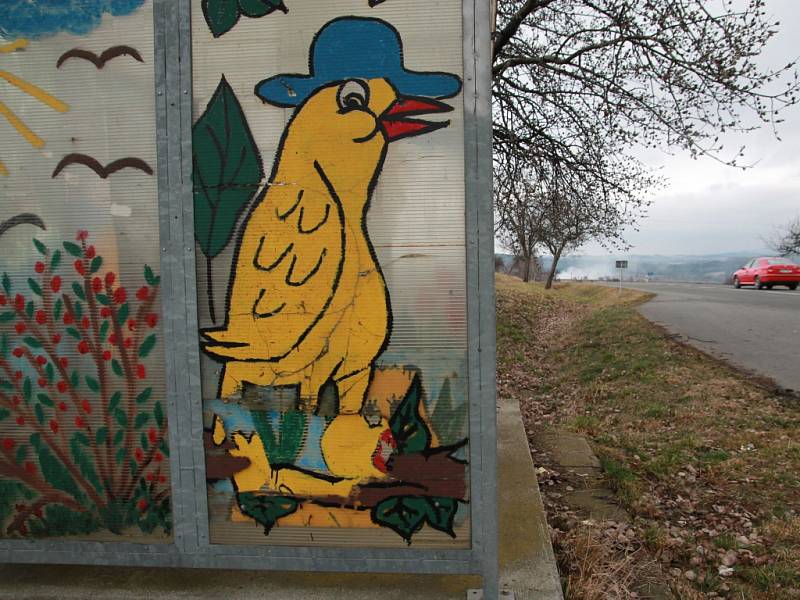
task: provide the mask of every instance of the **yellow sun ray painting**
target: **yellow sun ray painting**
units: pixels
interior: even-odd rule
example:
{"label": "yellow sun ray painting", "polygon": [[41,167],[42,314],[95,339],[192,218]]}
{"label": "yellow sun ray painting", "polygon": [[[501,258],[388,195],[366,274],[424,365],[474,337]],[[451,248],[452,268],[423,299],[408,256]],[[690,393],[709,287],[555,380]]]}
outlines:
{"label": "yellow sun ray painting", "polygon": [[[0,78],[43,103],[58,112],[64,113],[70,109],[68,105],[42,89],[4,70],[0,70]],[[45,144],[44,140],[35,133],[10,109],[0,100],[0,113],[26,141],[36,148],[42,148]],[[26,48],[29,43],[26,39],[22,38],[0,46],[0,54],[6,54]],[[0,175],[7,176],[8,171],[4,163],[0,160]]]}

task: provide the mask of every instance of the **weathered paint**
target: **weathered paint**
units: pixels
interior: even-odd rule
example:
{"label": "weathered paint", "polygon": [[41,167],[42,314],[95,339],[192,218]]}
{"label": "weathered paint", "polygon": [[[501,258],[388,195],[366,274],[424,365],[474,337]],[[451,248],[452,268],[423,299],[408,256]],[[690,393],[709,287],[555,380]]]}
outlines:
{"label": "weathered paint", "polygon": [[[422,545],[461,546],[469,543],[467,442],[466,343],[456,341],[465,321],[463,235],[444,240],[433,232],[413,237],[381,229],[382,221],[408,209],[402,199],[409,191],[434,198],[444,190],[452,194],[450,207],[428,207],[463,223],[464,186],[442,171],[443,182],[425,188],[383,183],[384,167],[395,153],[405,154],[405,164],[391,169],[411,181],[437,175],[420,151],[458,158],[463,146],[441,132],[463,127],[456,100],[463,85],[459,74],[440,68],[421,68],[407,60],[402,32],[374,9],[361,5],[357,14],[341,13],[309,31],[317,20],[292,19],[297,5],[281,6],[270,19],[291,19],[283,32],[250,28],[232,18],[222,28],[210,1],[194,24],[196,34],[208,27],[215,40],[194,43],[195,54],[202,57],[232,37],[256,56],[276,52],[293,29],[308,39],[306,70],[285,69],[280,55],[269,61],[280,69],[248,82],[249,62],[236,55],[223,62],[221,75],[195,66],[195,86],[210,77],[222,78],[194,126],[193,140],[196,232],[205,290],[207,325],[201,330],[206,372],[220,375],[204,379],[210,412],[211,536],[226,540],[225,521],[242,522],[249,517],[263,525],[267,544],[287,527],[326,528],[389,528],[409,543],[425,527],[449,537],[422,536]],[[259,112],[279,111],[289,119],[282,127],[270,169],[248,118],[254,103],[236,91],[246,84],[262,102]],[[419,339],[420,316],[435,327],[451,328],[441,341]],[[423,263],[448,279],[437,283],[413,275]],[[414,40],[420,41],[419,23],[403,24]],[[408,138],[425,139],[408,154]],[[460,42],[460,28],[449,28],[455,46]],[[390,248],[404,248],[402,256],[389,258]],[[395,319],[394,305],[402,309],[404,320]],[[426,348],[438,354],[422,360]],[[221,302],[215,288],[227,290]],[[423,196],[411,204],[428,205]]]}
{"label": "weathered paint", "polygon": [[[0,112],[10,126],[4,132],[0,227],[2,287],[0,294],[0,537],[116,537],[122,540],[169,542],[172,528],[161,340],[159,254],[147,249],[147,227],[155,223],[157,200],[153,176],[155,111],[145,95],[126,115],[142,132],[136,141],[126,137],[124,122],[115,117],[116,102],[139,83],[139,94],[153,89],[152,8],[139,0],[130,2],[88,2],[65,9],[48,2],[23,2],[4,8],[0,20],[2,58]],[[110,46],[93,65],[77,59],[95,55],[80,47],[104,48],[118,29],[130,46]],[[112,206],[119,199],[131,208],[130,217],[116,218]],[[109,61],[126,53],[139,57],[132,65]]]}

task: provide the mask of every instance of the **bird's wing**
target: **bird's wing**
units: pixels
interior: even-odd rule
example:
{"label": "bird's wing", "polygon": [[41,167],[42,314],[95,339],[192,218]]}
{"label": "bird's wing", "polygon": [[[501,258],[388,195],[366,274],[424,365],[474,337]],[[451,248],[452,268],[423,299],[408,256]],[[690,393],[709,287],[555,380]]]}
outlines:
{"label": "bird's wing", "polygon": [[314,327],[330,304],[337,286],[343,262],[344,224],[340,206],[319,181],[320,185],[298,190],[297,186],[273,185],[249,216],[237,255],[235,276],[228,304],[229,308],[227,323],[223,329],[203,332],[207,338],[206,351],[223,359],[244,360],[280,360],[307,337],[315,334]]}

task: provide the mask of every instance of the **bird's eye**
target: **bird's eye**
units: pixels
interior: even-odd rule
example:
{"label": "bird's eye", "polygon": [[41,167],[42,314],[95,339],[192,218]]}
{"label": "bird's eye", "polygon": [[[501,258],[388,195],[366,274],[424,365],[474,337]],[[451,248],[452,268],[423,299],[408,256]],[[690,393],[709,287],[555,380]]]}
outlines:
{"label": "bird's eye", "polygon": [[365,83],[359,80],[349,80],[342,84],[339,88],[337,96],[337,101],[340,108],[343,111],[357,110],[366,108],[368,104],[369,91]]}

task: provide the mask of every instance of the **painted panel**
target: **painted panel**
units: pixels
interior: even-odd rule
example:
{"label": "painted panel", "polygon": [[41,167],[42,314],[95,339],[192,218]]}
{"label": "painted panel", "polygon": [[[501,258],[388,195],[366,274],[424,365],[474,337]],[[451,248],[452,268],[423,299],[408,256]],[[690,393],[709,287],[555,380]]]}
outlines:
{"label": "painted panel", "polygon": [[154,94],[153,10],[150,0],[88,0],[60,3],[41,0],[8,0],[0,13],[0,276],[0,538],[72,538],[143,543],[172,542],[163,354],[162,350]]}
{"label": "painted panel", "polygon": [[277,0],[193,2],[193,185],[211,543],[388,547],[470,547],[467,372],[462,22],[460,1]]}

